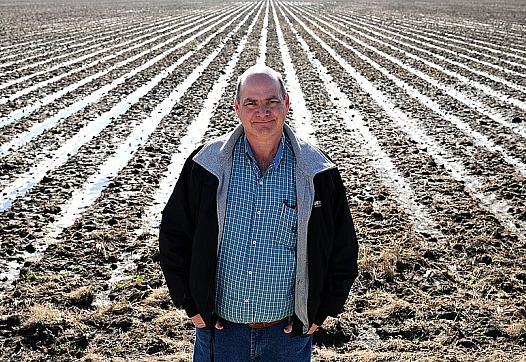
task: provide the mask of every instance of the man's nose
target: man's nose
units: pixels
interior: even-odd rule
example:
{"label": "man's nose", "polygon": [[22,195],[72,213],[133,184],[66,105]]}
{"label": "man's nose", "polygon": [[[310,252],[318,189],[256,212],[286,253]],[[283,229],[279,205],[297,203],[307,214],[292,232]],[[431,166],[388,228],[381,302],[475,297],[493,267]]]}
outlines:
{"label": "man's nose", "polygon": [[257,110],[258,114],[262,116],[265,116],[270,114],[270,107],[268,105],[264,104],[261,105],[260,104]]}

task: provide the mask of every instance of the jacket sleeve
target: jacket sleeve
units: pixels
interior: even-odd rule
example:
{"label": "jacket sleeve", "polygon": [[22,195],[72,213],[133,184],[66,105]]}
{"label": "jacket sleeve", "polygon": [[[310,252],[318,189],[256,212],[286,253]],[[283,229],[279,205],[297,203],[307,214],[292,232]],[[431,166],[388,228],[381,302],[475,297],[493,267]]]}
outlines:
{"label": "jacket sleeve", "polygon": [[321,326],[328,315],[335,317],[342,312],[352,285],[358,274],[358,268],[357,264],[358,254],[358,244],[354,226],[347,200],[344,186],[339,172],[336,168],[331,174],[334,188],[332,216],[334,221],[334,235],[333,246],[329,261],[328,273],[322,293],[321,303],[315,316],[314,323]]}
{"label": "jacket sleeve", "polygon": [[162,213],[159,238],[159,256],[161,268],[165,277],[171,298],[176,306],[184,309],[189,317],[196,315],[198,311],[189,290],[189,278],[192,244],[195,228],[193,203],[189,196],[194,194],[195,187],[192,176],[195,163],[191,160],[197,150],[188,157],[179,176],[172,194]]}

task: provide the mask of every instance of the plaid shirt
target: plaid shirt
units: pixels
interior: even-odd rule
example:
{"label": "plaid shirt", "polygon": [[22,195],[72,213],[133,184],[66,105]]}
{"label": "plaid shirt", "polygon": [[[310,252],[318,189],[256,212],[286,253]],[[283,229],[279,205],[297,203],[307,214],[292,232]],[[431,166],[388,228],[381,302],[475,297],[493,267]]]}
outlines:
{"label": "plaid shirt", "polygon": [[296,265],[297,219],[295,175],[295,159],[291,144],[287,137],[283,134],[276,156],[266,171],[262,173],[258,166],[249,143],[244,135],[240,137],[234,148],[232,171],[227,197],[227,204],[224,228],[218,256],[216,284],[217,288],[216,301],[216,311],[219,316],[227,320],[238,323],[269,322],[292,315],[294,307],[294,292]]}

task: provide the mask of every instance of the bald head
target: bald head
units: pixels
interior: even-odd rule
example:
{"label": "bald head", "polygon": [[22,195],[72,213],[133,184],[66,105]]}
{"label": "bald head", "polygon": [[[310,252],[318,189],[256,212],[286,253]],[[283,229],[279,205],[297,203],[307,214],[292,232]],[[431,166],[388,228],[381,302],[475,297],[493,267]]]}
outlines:
{"label": "bald head", "polygon": [[237,101],[240,102],[240,96],[241,90],[243,86],[246,82],[252,78],[256,78],[267,77],[275,81],[279,87],[282,97],[285,98],[286,92],[283,80],[281,74],[273,69],[265,65],[260,64],[256,64],[248,68],[238,79],[235,96]]}

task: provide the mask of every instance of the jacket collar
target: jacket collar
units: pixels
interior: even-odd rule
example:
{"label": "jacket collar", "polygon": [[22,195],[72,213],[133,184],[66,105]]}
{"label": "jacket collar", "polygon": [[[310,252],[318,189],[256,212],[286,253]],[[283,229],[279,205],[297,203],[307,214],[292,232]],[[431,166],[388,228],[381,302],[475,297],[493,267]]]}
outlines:
{"label": "jacket collar", "polygon": [[[227,164],[231,164],[234,146],[237,141],[244,133],[241,123],[232,131],[220,137],[214,139],[205,144],[201,150],[192,159],[220,179],[222,179],[223,173]],[[296,167],[309,177],[313,177],[317,174],[337,166],[331,161],[317,148],[296,136],[292,129],[285,123],[284,130],[290,140],[296,160]]]}

